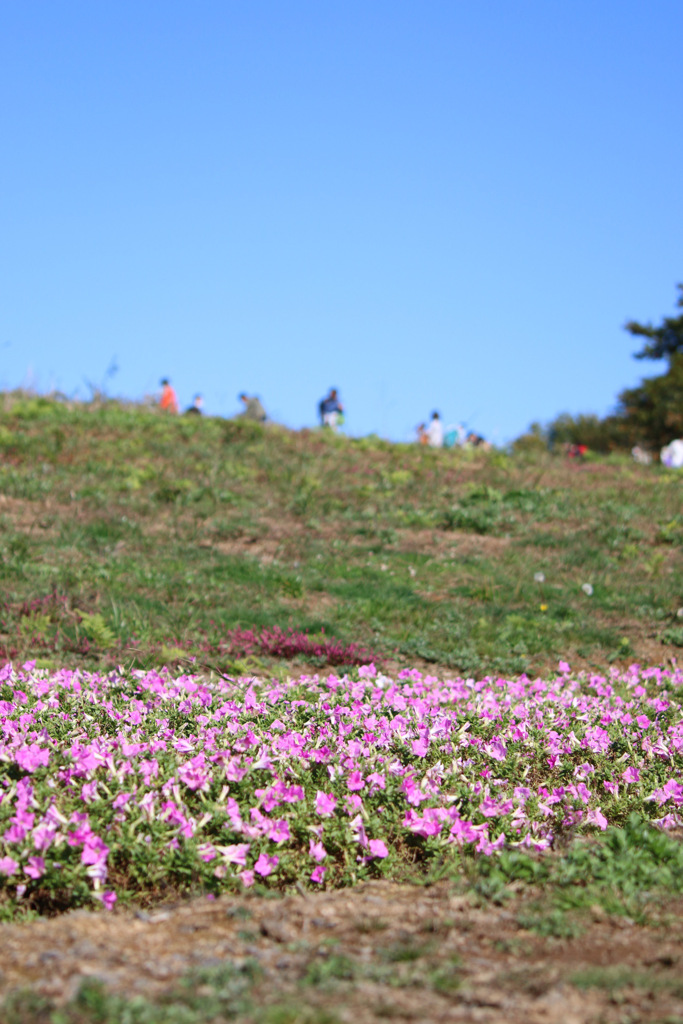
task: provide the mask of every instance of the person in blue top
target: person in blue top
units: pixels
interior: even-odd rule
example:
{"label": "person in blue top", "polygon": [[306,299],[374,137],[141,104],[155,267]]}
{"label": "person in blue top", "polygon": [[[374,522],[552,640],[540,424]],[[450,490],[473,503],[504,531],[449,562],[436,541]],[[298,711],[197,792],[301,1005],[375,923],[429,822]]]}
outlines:
{"label": "person in blue top", "polygon": [[343,420],[343,407],[339,401],[337,389],[330,388],[328,395],[320,401],[318,408],[322,427],[332,428],[335,432]]}

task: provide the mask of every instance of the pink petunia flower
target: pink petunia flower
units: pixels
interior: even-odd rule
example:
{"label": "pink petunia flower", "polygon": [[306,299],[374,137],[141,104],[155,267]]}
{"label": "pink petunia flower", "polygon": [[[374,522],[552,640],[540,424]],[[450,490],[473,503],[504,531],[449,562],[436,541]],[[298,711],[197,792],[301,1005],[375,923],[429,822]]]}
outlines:
{"label": "pink petunia flower", "polygon": [[507,754],[507,749],[505,743],[499,739],[494,739],[489,743],[484,745],[484,751],[492,758],[498,761],[504,761]]}
{"label": "pink petunia flower", "polygon": [[268,833],[268,836],[273,842],[278,843],[291,840],[291,836],[289,822],[285,819],[281,819],[274,822]]}
{"label": "pink petunia flower", "polygon": [[371,785],[371,795],[378,790],[386,791],[386,779],[384,773],[373,772],[367,776],[367,780]]}
{"label": "pink petunia flower", "polygon": [[45,860],[41,857],[33,856],[28,859],[28,861],[24,869],[24,873],[35,880],[39,879],[45,872]]}
{"label": "pink petunia flower", "polygon": [[245,843],[243,844],[233,844],[226,846],[218,847],[219,851],[227,862],[240,866],[246,866],[246,857],[250,848],[250,844]]}
{"label": "pink petunia flower", "polygon": [[7,876],[13,875],[17,870],[19,866],[18,862],[8,855],[0,859],[0,874]]}
{"label": "pink petunia flower", "polygon": [[104,907],[107,911],[111,911],[117,901],[117,896],[115,892],[107,890],[101,893],[95,893],[94,897],[101,901]]}
{"label": "pink petunia flower", "polygon": [[608,825],[608,821],[602,813],[599,807],[592,810],[590,810],[586,815],[584,820],[586,824],[594,825],[604,831]]}
{"label": "pink petunia flower", "polygon": [[316,842],[311,838],[309,845],[309,855],[318,862],[320,862],[326,858],[327,852],[322,842]]}
{"label": "pink petunia flower", "polygon": [[270,856],[264,853],[261,853],[254,866],[254,871],[263,877],[270,875],[277,866],[279,862],[279,857],[275,856]]}
{"label": "pink petunia flower", "polygon": [[42,748],[36,743],[31,744],[16,751],[14,756],[16,762],[22,769],[31,773],[35,772],[39,767],[47,766],[49,762],[50,756],[49,750]]}
{"label": "pink petunia flower", "polygon": [[332,794],[327,794],[319,790],[318,790],[316,796],[315,807],[317,814],[324,817],[332,815],[335,809],[337,802],[336,797]]}

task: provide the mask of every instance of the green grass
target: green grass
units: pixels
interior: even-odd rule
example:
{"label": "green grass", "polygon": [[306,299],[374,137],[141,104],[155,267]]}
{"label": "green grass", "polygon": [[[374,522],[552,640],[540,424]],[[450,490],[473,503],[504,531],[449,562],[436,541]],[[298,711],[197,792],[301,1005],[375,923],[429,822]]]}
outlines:
{"label": "green grass", "polygon": [[28,991],[20,991],[9,997],[0,1008],[3,1024],[220,1024],[237,1019],[254,1024],[339,1024],[339,1018],[333,1011],[304,1005],[300,1002],[257,1006],[254,997],[254,978],[227,963],[211,971],[187,976],[163,997],[151,1001],[141,996],[126,997],[111,993],[97,981],[84,982],[75,997],[65,1005],[58,1007],[50,1000]]}
{"label": "green grass", "polygon": [[[613,458],[569,466],[560,457],[435,451],[368,438],[355,441],[318,432],[293,432],[236,421],[163,416],[153,409],[117,404],[75,405],[8,393],[0,411],[0,576],[5,604],[0,635],[0,652],[15,659],[37,658],[46,665],[150,665],[196,657],[200,666],[233,668],[243,654],[218,648],[229,629],[289,629],[360,644],[391,664],[420,661],[469,675],[546,671],[561,657],[577,665],[603,667],[614,661],[662,661],[681,652],[683,624],[676,614],[683,604],[683,476]],[[590,598],[580,588],[587,582],[594,588]]]}
{"label": "green grass", "polygon": [[26,991],[20,991],[10,996],[2,1007],[5,1024],[123,1024],[207,1024],[232,1019],[253,1010],[252,988],[261,978],[260,970],[253,964],[237,967],[227,961],[218,967],[194,972],[185,976],[161,998],[151,1001],[142,996],[127,997],[110,992],[98,980],[84,981],[75,997],[62,1007],[55,1006],[51,1000]]}
{"label": "green grass", "polygon": [[629,967],[610,966],[612,967],[594,967],[574,974],[571,980],[576,987],[584,989],[595,988],[605,990],[612,996],[625,988],[631,988],[651,996],[661,993],[670,995],[677,999],[683,998],[683,980],[676,975],[669,976],[653,971],[634,970]]}
{"label": "green grass", "polygon": [[631,814],[622,828],[610,827],[600,839],[574,840],[561,852],[549,857],[539,857],[522,851],[504,850],[498,858],[479,858],[473,862],[467,881],[485,901],[503,902],[522,886],[529,892],[543,893],[524,908],[518,920],[521,926],[542,936],[564,938],[580,935],[585,925],[586,914],[598,908],[608,915],[621,915],[643,924],[657,921],[666,908],[667,896],[683,894],[683,845],[678,837],[655,829],[636,814]]}

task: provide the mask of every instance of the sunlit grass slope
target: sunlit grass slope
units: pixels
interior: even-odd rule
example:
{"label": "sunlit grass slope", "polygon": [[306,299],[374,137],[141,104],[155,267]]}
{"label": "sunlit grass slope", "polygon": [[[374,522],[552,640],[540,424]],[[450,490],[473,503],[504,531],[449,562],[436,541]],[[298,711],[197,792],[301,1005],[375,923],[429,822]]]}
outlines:
{"label": "sunlit grass slope", "polygon": [[576,465],[546,454],[467,453],[266,427],[237,421],[164,416],[153,409],[111,402],[86,405],[8,393],[0,406],[0,535],[3,612],[0,654],[15,661],[34,659],[47,667],[176,664],[236,671],[361,663],[371,656],[391,667],[417,664],[469,675],[547,671],[561,658],[578,667],[667,662],[683,648],[682,605],[683,475],[615,458]]}

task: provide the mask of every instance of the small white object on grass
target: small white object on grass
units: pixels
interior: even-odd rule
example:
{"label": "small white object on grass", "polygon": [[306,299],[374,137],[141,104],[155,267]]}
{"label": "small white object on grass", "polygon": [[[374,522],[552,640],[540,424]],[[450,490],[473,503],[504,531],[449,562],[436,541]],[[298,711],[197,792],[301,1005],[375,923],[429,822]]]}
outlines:
{"label": "small white object on grass", "polygon": [[594,591],[593,590],[593,586],[589,583],[585,583],[581,586],[581,590],[588,596],[592,596]]}
{"label": "small white object on grass", "polygon": [[534,581],[538,583],[542,583],[545,582],[545,574],[542,572],[536,572],[534,575]]}

